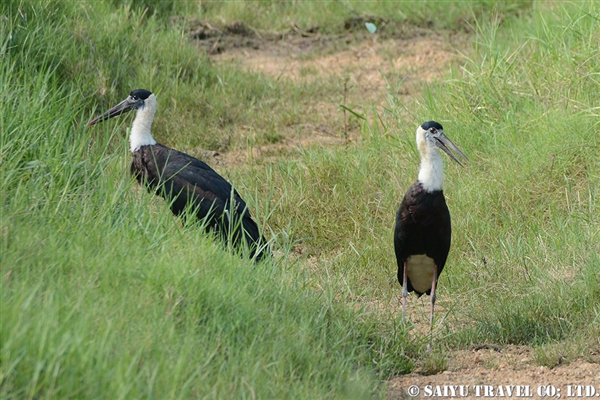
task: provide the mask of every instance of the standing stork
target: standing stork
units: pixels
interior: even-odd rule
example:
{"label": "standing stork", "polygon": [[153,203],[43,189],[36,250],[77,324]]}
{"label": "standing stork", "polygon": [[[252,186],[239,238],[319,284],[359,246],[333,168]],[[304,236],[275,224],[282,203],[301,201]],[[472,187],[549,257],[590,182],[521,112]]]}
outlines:
{"label": "standing stork", "polygon": [[394,235],[394,244],[398,267],[398,279],[403,288],[403,299],[402,314],[405,319],[407,297],[409,292],[415,291],[419,297],[425,293],[431,296],[430,332],[431,333],[433,325],[437,280],[443,269],[448,255],[451,243],[451,223],[450,214],[442,191],[443,175],[443,162],[439,149],[441,149],[460,165],[463,166],[456,156],[449,150],[451,149],[468,161],[462,151],[445,136],[442,125],[434,121],[427,121],[417,128],[416,140],[421,159],[421,163],[418,179],[407,191],[398,209]]}
{"label": "standing stork", "polygon": [[259,232],[258,226],[251,216],[246,204],[231,184],[205,163],[191,156],[157,143],[150,132],[157,104],[155,95],[147,90],[140,89],[132,91],[127,98],[103,114],[89,122],[89,126],[135,109],[136,115],[129,134],[130,147],[133,157],[131,172],[140,184],[145,185],[149,191],[161,196],[169,203],[172,211],[175,215],[180,215],[190,206],[197,218],[206,221],[207,231],[212,230],[224,237],[230,236],[234,245],[239,246],[243,237],[251,251],[251,256],[259,260],[271,253],[266,249],[266,242]]}

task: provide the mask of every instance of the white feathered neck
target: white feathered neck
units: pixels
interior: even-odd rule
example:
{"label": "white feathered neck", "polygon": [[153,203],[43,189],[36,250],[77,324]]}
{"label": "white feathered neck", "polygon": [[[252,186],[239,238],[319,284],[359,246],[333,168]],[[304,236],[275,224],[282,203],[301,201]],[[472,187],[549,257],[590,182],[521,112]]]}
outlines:
{"label": "white feathered neck", "polygon": [[151,94],[148,98],[144,100],[144,105],[136,110],[136,116],[132,124],[129,138],[130,142],[130,151],[134,152],[144,145],[153,145],[157,143],[153,138],[151,132],[151,127],[154,117],[157,105],[155,94]]}
{"label": "white feathered neck", "polygon": [[426,192],[441,191],[444,178],[443,173],[443,161],[439,149],[435,146],[434,142],[426,137],[426,131],[419,127],[416,133],[416,138],[417,144],[421,157],[421,164],[418,179]]}

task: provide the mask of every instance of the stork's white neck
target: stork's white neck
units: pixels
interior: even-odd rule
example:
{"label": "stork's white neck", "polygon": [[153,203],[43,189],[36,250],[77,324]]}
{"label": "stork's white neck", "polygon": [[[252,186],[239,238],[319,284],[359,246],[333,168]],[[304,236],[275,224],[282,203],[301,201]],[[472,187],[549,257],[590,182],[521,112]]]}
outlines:
{"label": "stork's white neck", "polygon": [[443,172],[443,161],[440,153],[437,147],[432,144],[428,144],[422,130],[417,130],[417,143],[419,151],[421,155],[421,164],[418,179],[426,192],[430,192],[442,190],[442,186],[444,177]]}
{"label": "stork's white neck", "polygon": [[433,154],[429,153],[428,157],[422,157],[420,170],[419,172],[418,179],[421,183],[425,191],[430,192],[442,190],[443,178],[443,162],[440,154],[437,149],[433,149]]}
{"label": "stork's white neck", "polygon": [[133,152],[146,145],[154,145],[156,143],[151,134],[151,127],[156,109],[156,98],[154,94],[151,94],[144,102],[144,106],[136,110],[136,115],[131,128],[129,140],[130,140],[130,150]]}

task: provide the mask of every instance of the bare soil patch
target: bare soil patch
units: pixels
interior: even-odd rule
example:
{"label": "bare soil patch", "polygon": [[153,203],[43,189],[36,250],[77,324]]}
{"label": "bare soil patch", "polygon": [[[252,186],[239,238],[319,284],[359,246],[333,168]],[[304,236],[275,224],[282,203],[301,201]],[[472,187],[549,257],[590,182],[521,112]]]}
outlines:
{"label": "bare soil patch", "polygon": [[209,53],[216,62],[233,62],[252,71],[261,72],[279,79],[286,78],[299,83],[313,79],[329,79],[337,77],[347,79],[349,84],[357,88],[360,98],[365,99],[384,99],[388,91],[386,77],[402,77],[404,86],[397,94],[401,96],[415,95],[422,83],[441,79],[452,62],[458,63],[460,59],[456,46],[465,46],[466,34],[445,34],[420,28],[407,28],[401,34],[380,36],[376,34],[368,34],[360,21],[351,20],[345,24],[353,30],[346,34],[321,35],[316,27],[306,32],[295,28],[284,34],[261,34],[240,22],[218,29],[205,22],[191,33]]}
{"label": "bare soil patch", "polygon": [[[476,386],[486,385],[491,386],[495,396],[499,395],[500,386],[504,386],[505,398],[519,398],[515,395],[510,396],[506,395],[506,386],[527,386],[532,398],[537,399],[544,398],[537,393],[541,386],[551,385],[560,390],[559,395],[563,398],[567,397],[569,392],[576,394],[576,385],[591,386],[600,394],[600,366],[596,363],[580,360],[567,365],[561,365],[552,369],[545,366],[537,366],[533,361],[532,351],[529,347],[521,346],[507,346],[502,348],[493,346],[485,346],[469,350],[454,351],[450,356],[448,369],[440,374],[426,376],[414,373],[395,378],[389,381],[387,394],[389,399],[401,399],[414,398],[408,394],[410,386],[416,385],[421,391],[417,398],[424,398],[425,389],[428,384],[433,391],[438,385],[443,390],[444,386],[468,385],[468,397],[455,396],[468,399],[483,398],[485,388],[481,388],[477,397]],[[442,396],[446,398],[451,396]]]}
{"label": "bare soil patch", "polygon": [[[249,150],[234,151],[218,154],[218,160],[228,164],[243,164],[251,160],[267,160],[278,155],[289,155],[301,148],[316,145],[334,146],[343,145],[359,138],[360,124],[348,112],[344,113],[340,108],[341,102],[360,114],[368,106],[383,107],[388,105],[388,95],[394,96],[402,104],[412,101],[420,94],[423,85],[443,78],[450,65],[457,65],[462,61],[458,49],[465,46],[467,35],[463,33],[446,34],[416,27],[407,27],[392,34],[369,34],[363,23],[374,18],[358,17],[347,21],[344,26],[346,32],[339,34],[322,34],[318,27],[302,30],[295,26],[285,33],[270,33],[260,32],[240,22],[224,25],[203,21],[197,22],[191,30],[190,35],[215,63],[234,65],[247,70],[268,75],[276,79],[286,79],[298,84],[317,81],[326,82],[335,87],[327,96],[312,99],[306,106],[306,113],[318,117],[319,123],[309,122],[294,127],[294,135],[283,131],[283,138],[276,143],[256,146]],[[378,19],[378,27],[385,27],[386,21]]]}

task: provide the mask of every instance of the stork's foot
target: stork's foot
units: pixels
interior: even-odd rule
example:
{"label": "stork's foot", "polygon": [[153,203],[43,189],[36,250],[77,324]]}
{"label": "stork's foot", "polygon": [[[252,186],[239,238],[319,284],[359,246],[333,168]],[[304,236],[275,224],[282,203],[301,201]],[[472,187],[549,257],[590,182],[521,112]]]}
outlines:
{"label": "stork's foot", "polygon": [[430,341],[427,345],[426,349],[425,350],[425,354],[427,354],[431,353],[431,352],[433,348],[433,344],[431,339]]}

